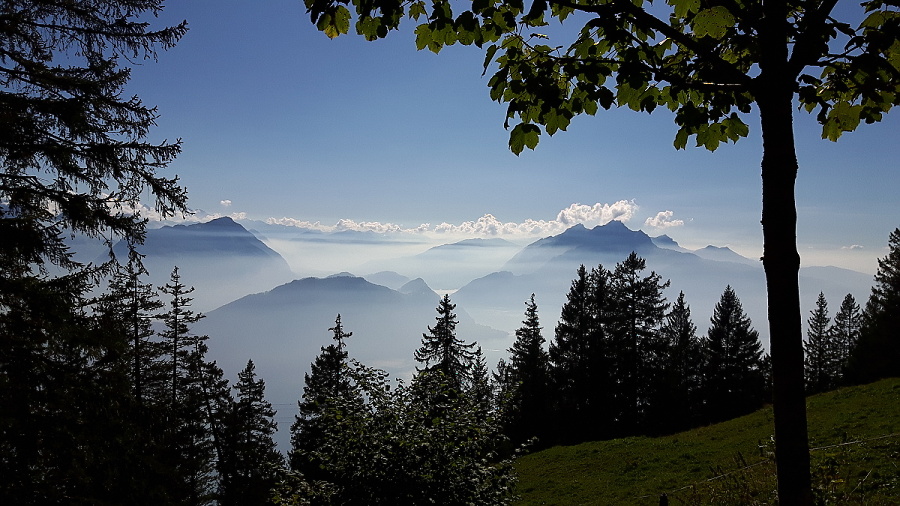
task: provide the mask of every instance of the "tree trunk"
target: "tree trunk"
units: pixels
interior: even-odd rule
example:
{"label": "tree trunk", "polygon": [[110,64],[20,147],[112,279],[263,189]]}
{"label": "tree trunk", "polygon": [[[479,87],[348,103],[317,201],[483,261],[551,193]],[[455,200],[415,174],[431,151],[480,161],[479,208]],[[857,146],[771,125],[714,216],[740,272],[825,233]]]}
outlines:
{"label": "tree trunk", "polygon": [[792,121],[794,92],[796,88],[796,74],[792,74],[788,64],[788,6],[784,0],[763,1],[763,16],[760,32],[761,55],[760,60],[760,74],[756,81],[755,93],[760,112],[763,147],[762,172],[762,224],[764,240],[763,264],[766,273],[772,370],[776,469],[780,506],[812,506],[812,499],[804,381],[803,348],[798,280],[800,260],[796,244],[796,207],[794,191],[798,167],[795,150]]}
{"label": "tree trunk", "polygon": [[795,151],[792,122],[792,87],[783,81],[777,83],[762,79],[764,91],[758,97],[763,143],[762,178],[763,191],[762,220],[764,243],[763,263],[766,274],[772,367],[776,462],[779,502],[780,506],[811,505],[812,501],[804,381],[804,370],[798,276],[800,260],[796,245],[796,209],[794,190],[798,166]]}

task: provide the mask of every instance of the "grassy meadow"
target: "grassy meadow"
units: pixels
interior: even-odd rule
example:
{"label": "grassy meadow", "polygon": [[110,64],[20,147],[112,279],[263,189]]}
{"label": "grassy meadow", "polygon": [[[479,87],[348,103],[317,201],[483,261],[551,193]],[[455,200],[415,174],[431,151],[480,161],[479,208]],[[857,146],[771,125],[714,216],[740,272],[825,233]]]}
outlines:
{"label": "grassy meadow", "polygon": [[[741,418],[664,437],[638,437],[551,448],[521,457],[516,465],[519,476],[519,505],[659,505],[661,494],[666,494],[669,505],[776,505],[772,409],[768,407]],[[862,386],[850,387],[810,397],[807,402],[814,488],[817,504],[852,505],[900,505],[900,379],[894,378]]]}

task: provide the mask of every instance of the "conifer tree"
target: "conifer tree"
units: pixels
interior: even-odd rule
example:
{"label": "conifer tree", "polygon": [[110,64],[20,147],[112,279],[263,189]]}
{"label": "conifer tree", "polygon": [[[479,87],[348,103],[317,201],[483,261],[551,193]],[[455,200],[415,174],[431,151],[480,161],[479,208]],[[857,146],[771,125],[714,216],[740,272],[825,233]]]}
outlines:
{"label": "conifer tree", "polygon": [[279,471],[284,465],[284,459],[277,450],[273,437],[278,427],[274,420],[275,410],[265,398],[265,381],[257,377],[254,363],[250,359],[245,367],[239,374],[239,381],[233,386],[237,394],[225,421],[225,447],[220,465],[220,478],[219,505],[267,504],[279,478]]}
{"label": "conifer tree", "polygon": [[458,322],[453,311],[457,305],[451,303],[449,295],[445,294],[440,301],[436,310],[438,314],[435,327],[428,326],[428,333],[423,333],[422,344],[415,352],[415,360],[426,366],[418,372],[435,373],[442,374],[452,390],[462,393],[471,385],[474,361],[476,356],[474,349],[476,343],[466,343],[456,336],[456,326]]}
{"label": "conifer tree", "polygon": [[858,342],[862,319],[860,308],[852,294],[848,293],[844,298],[829,330],[832,336],[836,350],[836,358],[838,362],[835,368],[839,373],[839,385],[846,385],[850,358],[856,347]]}
{"label": "conifer tree", "polygon": [[646,267],[646,261],[633,252],[622,262],[618,263],[610,278],[611,308],[610,312],[609,339],[613,357],[612,374],[618,384],[613,407],[620,430],[629,432],[646,423],[647,404],[654,395],[651,389],[657,382],[654,377],[656,368],[652,365],[655,357],[661,356],[659,328],[669,307],[662,291],[669,286],[669,281],[663,282],[661,276],[652,270],[646,277],[641,274]]}
{"label": "conifer tree", "polygon": [[543,347],[545,340],[542,335],[535,296],[534,293],[526,304],[525,318],[520,328],[516,330],[516,339],[509,351],[509,365],[498,366],[498,373],[507,387],[502,390],[506,397],[501,399],[503,408],[505,431],[513,444],[521,444],[533,437],[544,438],[549,420],[549,409],[551,405],[549,393],[549,356]]}
{"label": "conifer tree", "polygon": [[550,371],[550,381],[556,406],[555,415],[559,426],[554,430],[562,442],[572,442],[609,437],[615,412],[609,407],[615,393],[611,372],[612,351],[608,343],[607,328],[610,310],[609,273],[601,264],[588,273],[582,264],[577,271],[577,277],[573,280],[549,349]]}
{"label": "conifer tree", "polygon": [[147,272],[136,258],[132,258],[125,266],[118,266],[110,281],[108,294],[103,297],[104,303],[103,312],[112,317],[119,318],[124,326],[122,330],[130,343],[128,356],[133,396],[139,405],[144,405],[146,401],[159,400],[162,365],[161,349],[158,343],[151,339],[157,334],[152,327],[152,322],[156,317],[158,312],[164,305],[153,285],[141,282],[141,276]]}
{"label": "conifer tree", "polygon": [[290,465],[292,470],[299,472],[309,479],[314,480],[322,478],[321,468],[323,464],[321,454],[329,429],[328,424],[337,415],[336,411],[343,409],[351,402],[356,402],[358,394],[352,383],[348,370],[348,355],[345,340],[352,336],[352,332],[344,332],[340,314],[335,319],[335,326],[327,329],[333,333],[333,342],[324,347],[311,365],[310,372],[305,375],[305,384],[302,399],[298,402],[299,412],[291,428],[291,442]]}
{"label": "conifer tree", "polygon": [[170,282],[160,288],[161,292],[169,297],[168,310],[160,316],[164,326],[159,335],[166,354],[165,365],[167,375],[166,396],[165,402],[168,418],[164,438],[168,450],[164,458],[168,466],[175,470],[175,479],[171,488],[174,501],[193,505],[206,504],[214,499],[214,463],[217,442],[216,418],[211,404],[213,391],[222,391],[221,369],[205,363],[206,337],[191,334],[191,325],[204,317],[191,309],[193,287],[189,288],[182,283],[178,268],[174,267],[170,277]]}
{"label": "conifer tree", "polygon": [[805,368],[807,395],[828,391],[836,386],[839,372],[836,368],[837,362],[836,354],[837,350],[829,328],[831,320],[828,315],[827,302],[822,292],[819,293],[816,304],[816,309],[812,311],[808,320],[807,339],[804,344],[805,354]]}
{"label": "conifer tree", "polygon": [[577,271],[577,276],[572,282],[556,328],[553,341],[549,347],[549,358],[552,365],[552,378],[558,413],[556,418],[564,426],[559,429],[564,434],[571,433],[571,424],[579,418],[579,412],[583,410],[583,402],[576,393],[576,388],[586,382],[582,377],[584,373],[583,361],[587,355],[586,350],[593,324],[588,306],[588,277],[586,267],[582,264]]}
{"label": "conifer tree", "polygon": [[752,323],[743,310],[741,302],[731,287],[727,286],[715,308],[703,347],[705,361],[703,383],[707,422],[715,422],[730,419],[750,412],[762,406],[765,384],[762,359],[762,348],[757,331],[752,328]]}
{"label": "conifer tree", "polygon": [[494,415],[492,411],[494,407],[493,391],[491,383],[491,378],[481,346],[477,346],[474,353],[472,365],[471,381],[468,392],[478,412],[482,417],[486,417]]}
{"label": "conifer tree", "polygon": [[890,234],[888,243],[889,253],[878,261],[878,267],[875,277],[875,282],[863,313],[863,322],[858,343],[852,358],[851,371],[853,381],[861,383],[874,381],[881,378],[900,376],[900,319],[900,227]]}
{"label": "conifer tree", "polygon": [[654,395],[649,402],[651,430],[657,432],[675,432],[695,426],[701,421],[700,414],[702,409],[701,384],[703,362],[700,341],[696,333],[697,329],[692,320],[690,307],[685,300],[684,293],[680,292],[660,330],[660,338],[661,346],[653,366],[656,370],[654,377],[657,381],[653,388]]}
{"label": "conifer tree", "polygon": [[0,66],[0,226],[0,458],[0,504],[87,504],[151,502],[154,494],[133,465],[121,465],[134,449],[132,387],[125,358],[129,354],[123,322],[114,323],[91,297],[99,291],[99,275],[110,272],[111,262],[97,268],[76,262],[66,239],[75,234],[108,243],[120,238],[134,244],[144,236],[144,219],[125,210],[142,200],[166,217],[186,209],[186,195],[175,180],[158,176],[181,149],[179,144],[151,144],[146,139],[158,114],[131,93],[126,93],[131,63],[156,58],[159,51],[172,47],[187,30],[186,24],[156,30],[147,20],[162,8],[162,1],[120,2],[41,2],[13,0],[3,3]]}

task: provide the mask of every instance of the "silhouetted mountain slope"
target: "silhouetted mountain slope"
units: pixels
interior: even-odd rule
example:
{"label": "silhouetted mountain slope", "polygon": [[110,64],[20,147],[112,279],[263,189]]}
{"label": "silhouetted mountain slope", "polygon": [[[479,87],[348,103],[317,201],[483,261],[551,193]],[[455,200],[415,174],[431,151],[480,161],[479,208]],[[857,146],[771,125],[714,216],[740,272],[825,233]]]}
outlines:
{"label": "silhouetted mountain slope", "polygon": [[[228,217],[197,224],[168,226],[147,231],[145,243],[137,249],[146,256],[143,261],[149,273],[149,280],[157,286],[167,282],[173,267],[178,266],[184,284],[196,287],[194,306],[197,310],[204,311],[214,308],[244,295],[269,289],[292,279],[293,275],[286,261],[252,234]],[[120,241],[114,248],[116,256],[124,261],[127,257],[127,246]]]}

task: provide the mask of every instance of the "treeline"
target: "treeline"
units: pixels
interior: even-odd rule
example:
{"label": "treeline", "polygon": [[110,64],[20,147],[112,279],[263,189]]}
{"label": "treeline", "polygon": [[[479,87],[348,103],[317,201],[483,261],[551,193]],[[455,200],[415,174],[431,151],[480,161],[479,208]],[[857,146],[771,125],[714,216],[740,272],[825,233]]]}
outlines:
{"label": "treeline", "polygon": [[[495,376],[498,389],[498,408],[506,436],[517,445],[533,439],[539,447],[638,435],[668,434],[750,413],[771,400],[771,364],[735,291],[727,285],[715,307],[705,336],[698,334],[683,292],[669,305],[662,294],[669,285],[655,271],[645,275],[645,261],[634,253],[610,270],[600,265],[589,271],[581,265],[569,291],[549,347],[545,344],[534,295],[526,303],[525,317],[506,361],[500,361]],[[891,235],[891,254],[880,262],[875,288],[865,311],[861,311],[852,295],[847,294],[832,322],[825,298],[820,292],[816,308],[808,319],[805,374],[808,395],[900,373],[898,365],[882,357],[898,357],[897,319],[888,308],[900,309],[900,231]]]}
{"label": "treeline", "polygon": [[[40,321],[5,299],[0,321],[3,338],[0,402],[3,407],[0,447],[0,497],[3,504],[260,504],[267,502],[284,461],[271,438],[276,429],[271,405],[264,399],[264,385],[250,360],[232,387],[220,368],[207,358],[207,337],[193,334],[190,326],[202,317],[191,310],[191,289],[185,286],[176,267],[168,284],[158,290],[142,282],[137,261],[116,270],[104,295],[88,298],[86,291],[67,296],[59,292],[44,292],[42,303],[61,315],[57,321]],[[153,321],[162,323],[159,332],[154,330]]]}
{"label": "treeline", "polygon": [[[2,292],[0,319],[0,501],[4,504],[422,504],[506,504],[513,499],[514,477],[511,460],[517,453],[550,445],[642,434],[663,434],[731,418],[755,410],[768,400],[769,362],[733,288],[725,287],[704,335],[699,335],[683,292],[670,305],[662,294],[669,284],[634,253],[613,268],[578,268],[549,343],[545,340],[534,295],[526,303],[524,319],[506,358],[490,374],[480,347],[457,336],[455,308],[448,295],[440,299],[434,325],[428,327],[414,356],[420,367],[407,383],[353,360],[345,346],[351,335],[336,316],[332,342],[323,347],[306,376],[287,456],[276,451],[274,412],[251,360],[233,385],[207,356],[207,338],[190,330],[202,316],[191,311],[191,292],[175,268],[168,284],[158,289],[141,282],[144,273],[136,260],[118,268],[102,295],[90,296],[94,283],[80,274]],[[864,310],[848,294],[832,319],[823,294],[807,321],[806,374],[809,393],[900,374],[900,228],[890,235],[890,253],[880,261],[874,288]]]}

